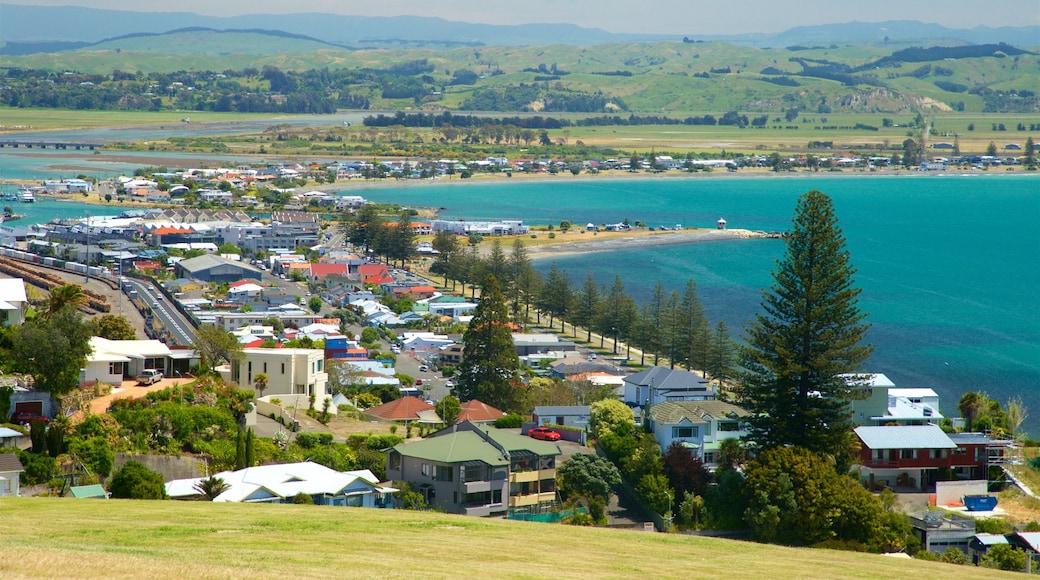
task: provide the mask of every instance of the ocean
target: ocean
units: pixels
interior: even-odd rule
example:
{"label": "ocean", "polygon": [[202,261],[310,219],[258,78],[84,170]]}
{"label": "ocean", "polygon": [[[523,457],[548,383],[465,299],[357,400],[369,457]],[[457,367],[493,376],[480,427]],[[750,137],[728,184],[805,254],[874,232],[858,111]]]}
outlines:
{"label": "ocean", "polygon": [[[867,338],[876,348],[864,371],[884,373],[899,387],[930,387],[940,394],[943,415],[956,416],[959,397],[966,390],[981,390],[1001,402],[1019,395],[1031,411],[1024,428],[1040,436],[1040,179],[1037,175],[953,174],[911,176],[709,177],[650,179],[588,179],[455,184],[372,189],[360,193],[370,200],[442,208],[440,216],[474,221],[489,219],[521,219],[533,225],[568,220],[576,225],[642,221],[650,225],[713,228],[717,219],[726,218],[728,227],[780,232],[788,229],[798,196],[814,188],[832,197],[861,290],[860,303],[871,326]],[[604,285],[619,274],[636,300],[645,300],[659,280],[668,289],[680,289],[693,278],[711,323],[725,321],[733,337],[739,339],[746,325],[760,309],[762,290],[772,284],[771,272],[785,249],[781,239],[743,239],[640,248],[547,258],[535,263],[544,272],[554,261],[569,273],[572,284],[580,285],[589,271]]]}

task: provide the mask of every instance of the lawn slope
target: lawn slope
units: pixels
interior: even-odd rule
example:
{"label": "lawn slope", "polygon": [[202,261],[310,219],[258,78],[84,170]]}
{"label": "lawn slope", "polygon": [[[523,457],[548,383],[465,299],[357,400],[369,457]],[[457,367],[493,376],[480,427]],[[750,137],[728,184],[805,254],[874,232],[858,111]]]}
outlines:
{"label": "lawn slope", "polygon": [[386,578],[534,578],[734,578],[890,578],[970,573],[973,578],[1011,577],[984,569],[957,569],[943,564],[823,550],[796,549],[707,538],[469,518],[432,513],[308,506],[223,504],[144,501],[100,501],[47,498],[5,498],[0,501],[0,520],[8,531],[0,548],[0,577],[127,578],[199,578],[222,577],[280,578],[347,577]]}

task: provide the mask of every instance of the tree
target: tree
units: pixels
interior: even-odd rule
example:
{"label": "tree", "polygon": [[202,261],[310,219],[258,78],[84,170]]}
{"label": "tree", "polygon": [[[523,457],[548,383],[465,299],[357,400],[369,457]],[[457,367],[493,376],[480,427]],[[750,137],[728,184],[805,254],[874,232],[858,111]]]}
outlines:
{"label": "tree", "polygon": [[571,222],[566,220],[562,220],[559,225],[559,230],[560,228],[561,233],[567,233],[572,226]]}
{"label": "tree", "polygon": [[[68,450],[69,454],[74,457],[94,475],[101,479],[106,478],[111,474],[115,459],[115,454],[105,438],[98,436],[86,438],[73,438],[69,441]],[[51,430],[56,429],[52,426]]]}
{"label": "tree", "polygon": [[268,384],[269,378],[265,373],[257,373],[254,377],[254,388],[257,394],[258,398],[263,396],[263,393],[266,388]]}
{"label": "tree", "polygon": [[986,150],[986,154],[991,157],[995,157],[998,153],[997,146],[992,140],[988,145]]}
{"label": "tree", "polygon": [[971,562],[966,553],[962,550],[956,547],[951,546],[946,549],[941,556],[941,561],[945,563],[961,565],[969,565]]}
{"label": "tree", "polygon": [[519,359],[516,351],[502,294],[497,279],[489,274],[485,280],[473,318],[463,336],[464,347],[462,361],[457,369],[458,379],[455,391],[461,401],[477,399],[506,411],[519,411],[517,405],[519,398],[515,392],[519,383]]}
{"label": "tree", "polygon": [[514,240],[509,258],[510,284],[508,290],[511,314],[515,322],[523,326],[527,323],[530,304],[537,293],[541,280],[538,274],[534,269],[523,242],[518,238]]}
{"label": "tree", "polygon": [[616,466],[606,459],[593,454],[577,453],[561,465],[557,470],[557,479],[562,493],[568,498],[581,497],[591,500],[595,498],[606,501],[612,492],[613,488],[621,484],[621,475]]}
{"label": "tree", "polygon": [[223,255],[231,254],[240,255],[242,254],[242,249],[235,245],[231,243],[224,243],[219,246],[216,253]]}
{"label": "tree", "polygon": [[590,342],[593,323],[599,308],[600,297],[598,287],[591,272],[586,275],[584,283],[575,296],[571,317],[574,326],[580,326],[586,328],[586,342]]}
{"label": "tree", "polygon": [[979,565],[983,567],[1009,571],[1023,571],[1025,567],[1026,552],[1013,547],[1009,544],[998,544],[989,548],[988,552],[980,559]]}
{"label": "tree", "polygon": [[308,302],[308,306],[312,312],[316,314],[319,313],[323,305],[323,302],[320,296],[314,295],[309,298]]}
{"label": "tree", "polygon": [[127,499],[166,499],[164,481],[162,475],[149,469],[139,462],[131,460],[128,461],[113,475],[109,490],[112,498]]}
{"label": "tree", "polygon": [[573,301],[572,289],[566,271],[560,269],[557,263],[553,262],[545,278],[537,304],[538,308],[549,315],[550,319],[549,323],[551,327],[555,318],[561,318],[561,333],[565,324],[564,318],[570,311]]}
{"label": "tree", "polygon": [[223,478],[212,476],[200,480],[192,487],[207,501],[213,501],[231,487],[225,482]]}
{"label": "tree", "polygon": [[450,426],[456,423],[462,411],[461,404],[458,398],[449,394],[435,405],[435,411],[445,424]]}
{"label": "tree", "polygon": [[49,391],[56,397],[69,393],[79,385],[79,373],[86,363],[86,357],[92,351],[89,343],[90,333],[81,314],[69,305],[49,315],[38,317],[14,330],[11,336],[11,364],[14,370],[33,375],[37,389]]}
{"label": "tree", "polygon": [[235,337],[222,328],[209,324],[202,324],[196,330],[194,348],[200,355],[200,364],[203,369],[210,370],[226,362],[234,365],[239,361],[242,355],[241,345]]}
{"label": "tree", "polygon": [[606,399],[593,403],[590,407],[590,417],[589,424],[592,435],[598,439],[610,432],[616,431],[621,424],[625,424],[631,427],[634,426],[634,417],[631,407],[616,399]]}
{"label": "tree", "polygon": [[971,391],[963,394],[959,402],[958,407],[962,417],[966,420],[966,427],[969,432],[973,431],[975,421],[984,408],[987,398],[985,394],[978,392]]}
{"label": "tree", "polygon": [[137,337],[135,331],[126,318],[118,315],[106,314],[92,319],[87,323],[89,331],[92,335],[104,338],[110,340],[133,340]]}
{"label": "tree", "polygon": [[708,357],[704,370],[706,376],[722,384],[730,380],[734,373],[734,356],[736,348],[729,336],[725,322],[719,321],[709,344]]}
{"label": "tree", "polygon": [[684,497],[687,493],[700,496],[705,493],[710,477],[709,473],[701,461],[679,442],[675,441],[668,448],[663,455],[664,474],[667,478],[670,486],[675,492],[677,497]]}
{"label": "tree", "polygon": [[1033,168],[1036,162],[1036,150],[1035,143],[1032,136],[1027,138],[1025,145],[1025,154],[1024,165],[1029,169]]}
{"label": "tree", "polygon": [[857,372],[872,352],[873,346],[861,344],[868,328],[856,301],[861,291],[853,285],[853,269],[830,199],[819,191],[811,191],[799,199],[791,233],[786,239],[787,251],[774,272],[774,286],[763,294],[764,314],[758,314],[748,328],[747,345],[740,353],[744,369],[737,391],[738,401],[750,411],[748,439],[765,449],[781,445],[799,445],[818,453],[832,453],[847,449],[851,436],[849,401],[859,393],[842,375]]}
{"label": "tree", "polygon": [[44,306],[43,313],[44,316],[54,316],[63,309],[66,305],[76,309],[82,308],[88,305],[89,300],[87,296],[80,287],[74,284],[65,284],[52,288],[49,292],[49,296]]}

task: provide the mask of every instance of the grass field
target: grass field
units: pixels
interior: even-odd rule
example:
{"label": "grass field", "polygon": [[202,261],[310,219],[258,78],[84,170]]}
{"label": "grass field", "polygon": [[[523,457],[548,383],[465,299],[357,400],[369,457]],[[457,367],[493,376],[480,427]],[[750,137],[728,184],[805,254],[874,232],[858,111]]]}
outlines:
{"label": "grass field", "polygon": [[107,502],[51,498],[2,498],[0,509],[7,533],[0,547],[0,577],[125,578],[471,578],[734,578],[896,578],[969,574],[973,578],[1015,577],[984,569],[957,569],[944,564],[842,552],[788,548],[708,538],[479,519],[433,513],[285,505],[257,505],[115,500]]}
{"label": "grass field", "polygon": [[21,130],[81,129],[92,128],[180,124],[184,118],[189,117],[192,122],[200,123],[252,119],[269,117],[273,119],[277,115],[223,113],[188,111],[161,111],[157,112],[135,111],[83,111],[60,109],[30,108],[14,108],[0,107],[0,133],[8,132],[8,136],[14,136]]}

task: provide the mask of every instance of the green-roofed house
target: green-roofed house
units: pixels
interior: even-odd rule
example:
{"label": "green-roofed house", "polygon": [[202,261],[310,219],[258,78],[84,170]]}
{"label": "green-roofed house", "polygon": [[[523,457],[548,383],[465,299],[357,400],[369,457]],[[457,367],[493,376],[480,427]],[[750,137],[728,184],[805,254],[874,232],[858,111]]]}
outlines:
{"label": "green-roofed house", "polygon": [[512,432],[479,425],[464,421],[419,441],[402,443],[387,452],[387,479],[408,482],[414,490],[422,494],[428,503],[451,513],[478,516],[506,516],[514,514],[536,514],[550,512],[556,505],[556,458],[562,453],[556,444],[537,440]]}
{"label": "green-roofed house", "polygon": [[69,489],[70,493],[73,498],[84,499],[108,499],[108,495],[104,488],[99,484],[90,484],[92,485],[72,486]]}

